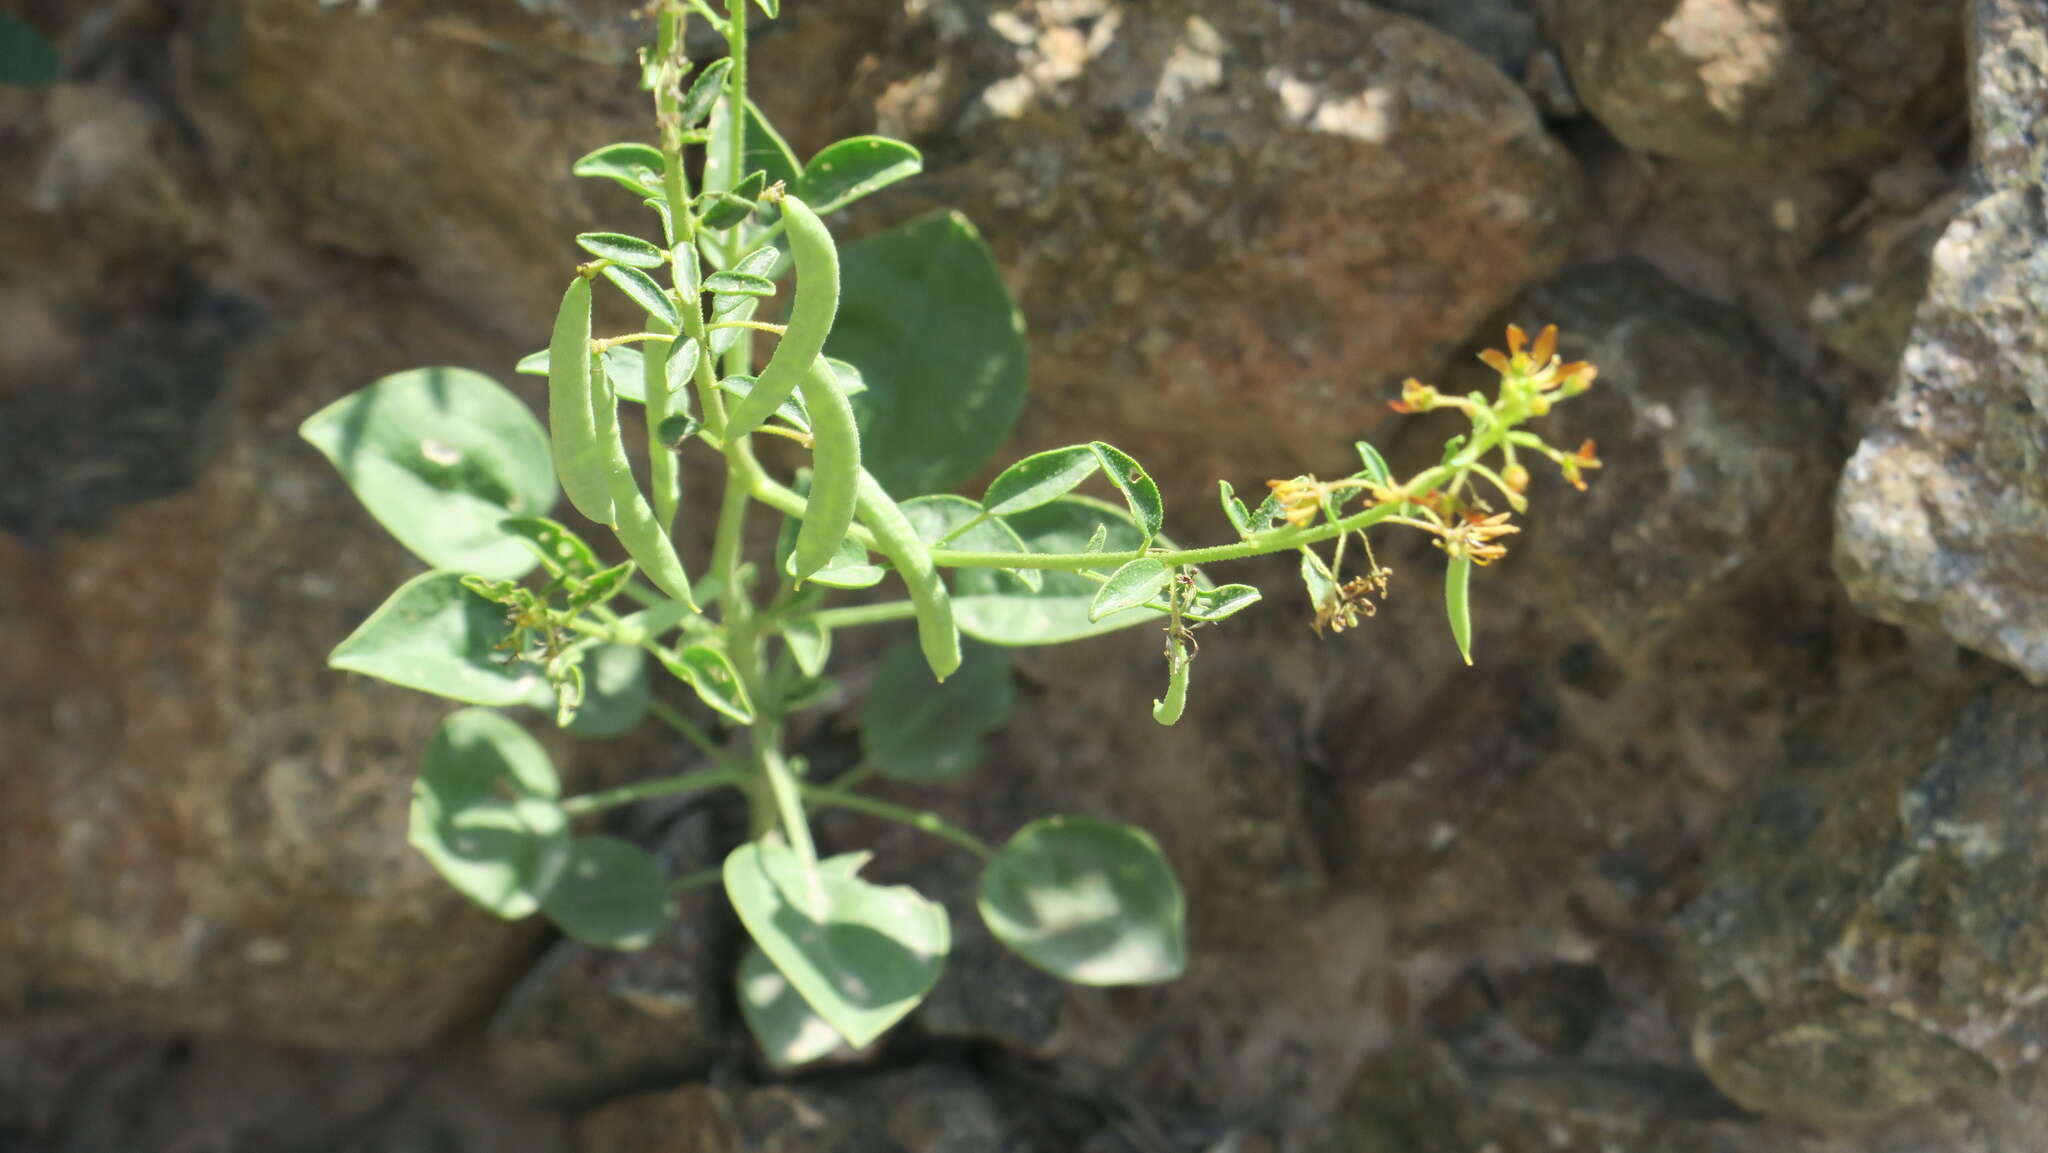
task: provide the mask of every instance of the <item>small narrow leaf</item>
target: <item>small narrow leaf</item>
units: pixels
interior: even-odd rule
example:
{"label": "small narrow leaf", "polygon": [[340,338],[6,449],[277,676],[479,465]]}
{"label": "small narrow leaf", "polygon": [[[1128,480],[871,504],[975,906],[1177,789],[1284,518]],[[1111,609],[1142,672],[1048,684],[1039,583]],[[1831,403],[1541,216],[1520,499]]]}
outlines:
{"label": "small narrow leaf", "polygon": [[[810,419],[799,392],[794,392],[778,406],[775,415],[795,429],[808,434],[810,430]],[[719,381],[720,390],[736,397],[743,397],[750,394],[756,382],[756,377],[737,373]]]}
{"label": "small narrow leaf", "polygon": [[614,265],[604,269],[604,276],[652,316],[660,320],[672,331],[681,326],[681,315],[675,303],[649,275],[636,268]]}
{"label": "small narrow leaf", "polygon": [[737,271],[720,271],[706,277],[703,286],[706,290],[723,294],[740,294],[759,297],[772,296],[776,291],[775,283],[765,277]]}
{"label": "small narrow leaf", "polygon": [[692,644],[675,654],[663,648],[656,653],[670,673],[687,683],[708,706],[737,723],[752,724],[756,716],[744,686],[726,653],[710,644]]}
{"label": "small narrow leaf", "polygon": [[846,361],[827,357],[827,364],[832,370],[840,385],[842,392],[849,396],[857,395],[867,391],[867,385],[858,367]]}
{"label": "small narrow leaf", "polygon": [[679,410],[688,409],[690,388],[695,376],[702,349],[694,338],[679,338],[670,348],[668,357],[664,365],[666,386],[671,396],[671,408]]}
{"label": "small narrow leaf", "polygon": [[1451,559],[1446,573],[1445,594],[1447,613],[1452,634],[1466,665],[1471,666],[1471,621],[1469,603],[1469,585],[1472,561],[1469,557],[1460,556]]}
{"label": "small narrow leaf", "polygon": [[576,534],[554,520],[543,517],[515,517],[500,521],[501,530],[521,541],[535,554],[551,576],[568,576],[585,579],[595,576],[602,567],[593,549]]}
{"label": "small narrow leaf", "polygon": [[745,220],[756,211],[759,199],[766,186],[765,173],[756,170],[732,190],[706,192],[698,198],[697,209],[704,227],[714,230],[729,229]]}
{"label": "small narrow leaf", "polygon": [[815,155],[806,166],[797,187],[806,202],[820,214],[831,212],[882,188],[922,172],[922,156],[913,146],[882,136],[861,136],[835,142]]}
{"label": "small narrow leaf", "polygon": [[1075,984],[1106,986],[1153,984],[1177,978],[1185,969],[1185,904],[1181,889],[1156,841],[1140,828],[1085,817],[1049,817],[1025,826],[987,865],[981,878],[978,904],[985,922],[998,940],[1037,967]]}
{"label": "small narrow leaf", "polygon": [[644,197],[660,197],[663,193],[664,157],[658,148],[638,143],[616,143],[596,150],[576,161],[571,172],[577,176],[610,179]]}
{"label": "small narrow leaf", "polygon": [[1183,616],[1190,621],[1210,622],[1223,620],[1259,602],[1261,594],[1257,587],[1241,584],[1232,584],[1209,589],[1198,590],[1183,607]]}
{"label": "small narrow leaf", "polygon": [[[762,299],[745,293],[713,294],[712,305],[713,322],[751,320]],[[770,244],[751,251],[734,263],[730,271],[742,274],[766,277],[771,274],[780,258],[780,252]],[[748,334],[746,329],[727,327],[710,332],[707,337],[713,356],[721,356]]]}
{"label": "small narrow leaf", "polygon": [[1173,574],[1173,568],[1162,561],[1152,557],[1140,557],[1125,564],[1114,572],[1093,598],[1089,611],[1089,621],[1096,622],[1115,613],[1144,606],[1165,589]]}
{"label": "small narrow leaf", "polygon": [[1123,494],[1134,518],[1143,530],[1147,540],[1158,535],[1163,526],[1163,504],[1158,487],[1136,460],[1105,442],[1093,442],[1091,446],[1098,458],[1103,470]]}
{"label": "small narrow leaf", "polygon": [[808,677],[820,677],[825,669],[831,648],[831,631],[809,617],[798,617],[784,622],[782,626],[783,638],[799,670]]}
{"label": "small narrow leaf", "polygon": [[542,899],[541,908],[549,920],[571,938],[596,947],[620,950],[638,950],[650,944],[669,920],[668,882],[659,861],[634,844],[609,835],[576,837],[558,879]]}
{"label": "small narrow leaf", "polygon": [[1363,467],[1357,475],[1384,487],[1390,486],[1392,482],[1391,471],[1385,459],[1375,447],[1364,441],[1358,441],[1355,446],[1361,458]]}
{"label": "small narrow leaf", "polygon": [[985,737],[1008,722],[1014,703],[1010,656],[1005,650],[978,644],[965,645],[962,667],[942,683],[936,683],[917,644],[900,642],[886,651],[860,711],[859,731],[864,761],[889,779],[918,784],[940,784],[959,778],[977,767],[983,759]]}
{"label": "small narrow leaf", "polygon": [[642,239],[623,233],[580,233],[576,238],[578,245],[593,255],[637,268],[649,269],[662,267],[667,261],[662,249]]}
{"label": "small narrow leaf", "polygon": [[1016,462],[996,477],[987,488],[981,504],[992,515],[1009,516],[1046,504],[1065,495],[1084,482],[1101,467],[1101,459],[1091,445],[1078,445],[1036,453]]}
{"label": "small narrow leaf", "polygon": [[677,114],[685,127],[695,127],[703,122],[711,115],[726,80],[734,65],[730,57],[713,62],[700,74],[687,91],[677,109]]}
{"label": "small narrow leaf", "polygon": [[1251,514],[1243,502],[1235,494],[1234,487],[1226,480],[1219,479],[1219,498],[1222,509],[1226,517],[1241,537],[1249,537],[1254,531]]}

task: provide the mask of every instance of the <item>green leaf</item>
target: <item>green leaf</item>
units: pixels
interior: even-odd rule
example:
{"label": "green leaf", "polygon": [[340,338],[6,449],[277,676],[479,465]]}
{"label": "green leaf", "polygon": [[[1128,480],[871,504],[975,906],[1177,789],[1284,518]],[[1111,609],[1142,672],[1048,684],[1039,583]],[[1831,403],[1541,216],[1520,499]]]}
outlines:
{"label": "green leaf", "polygon": [[1319,609],[1334,599],[1336,592],[1336,585],[1330,578],[1326,569],[1310,550],[1303,548],[1300,569],[1300,577],[1307,591],[1311,605]]}
{"label": "green leaf", "polygon": [[856,242],[842,250],[842,303],[827,347],[829,354],[857,365],[871,387],[854,402],[862,433],[863,461],[885,488],[898,499],[951,489],[974,475],[1007,437],[1021,409],[1028,378],[1022,319],[1003,283],[991,252],[974,228],[959,214],[936,214]]}
{"label": "green leaf", "polygon": [[51,42],[20,17],[0,12],[0,85],[34,88],[46,87],[56,81],[61,69],[59,55]]}
{"label": "green leaf", "polygon": [[1383,487],[1389,487],[1392,483],[1391,471],[1385,459],[1376,448],[1364,441],[1358,441],[1355,446],[1361,458],[1363,466],[1357,476],[1370,480]]}
{"label": "green leaf", "polygon": [[1469,602],[1469,586],[1472,563],[1471,558],[1462,556],[1451,559],[1446,573],[1445,594],[1447,613],[1452,634],[1466,665],[1471,666],[1471,620]]}
{"label": "green leaf", "polygon": [[[964,634],[989,643],[1014,646],[1064,643],[1159,619],[1161,614],[1142,607],[1092,621],[1088,612],[1099,585],[1085,577],[1071,572],[1044,571],[1042,588],[1036,593],[1023,590],[994,570],[954,569],[955,590],[953,600],[956,621]],[[1084,552],[1100,526],[1104,548],[1120,552],[1140,548],[1144,537],[1124,509],[1086,497],[1071,495],[1006,520],[1032,552],[1073,553]]]}
{"label": "green leaf", "polygon": [[809,1006],[757,945],[748,945],[737,968],[737,991],[742,1016],[770,1065],[785,1070],[850,1050],[838,1032]]}
{"label": "green leaf", "polygon": [[499,522],[501,530],[525,543],[552,576],[566,575],[580,579],[591,578],[603,570],[594,551],[579,536],[556,521],[543,517],[516,517]]}
{"label": "green leaf", "polygon": [[1001,473],[988,486],[982,504],[992,515],[1009,516],[1046,504],[1068,493],[1091,477],[1100,468],[1100,459],[1091,445],[1077,445],[1037,453],[1019,460]]}
{"label": "green leaf", "polygon": [[[1023,554],[1029,551],[1015,529],[1002,520],[986,515],[981,507],[971,500],[953,494],[936,494],[903,501],[900,507],[918,535],[929,546],[965,551],[998,553],[1011,552]],[[1042,587],[1043,575],[1037,568],[993,569],[1018,583],[1028,591],[1036,592]]]}
{"label": "green leaf", "polygon": [[757,210],[759,198],[766,187],[766,177],[762,171],[756,170],[743,179],[738,186],[728,191],[709,191],[699,196],[696,206],[702,225],[708,229],[721,231],[729,229],[745,220]]}
{"label": "green leaf", "polygon": [[731,115],[728,102],[718,102],[710,117],[710,139],[706,147],[703,188],[712,191],[730,191],[746,174],[761,171],[767,184],[780,182],[794,189],[799,181],[798,165],[791,149],[750,99],[747,103],[747,129],[743,156],[736,174],[727,163],[730,152]]}
{"label": "green leaf", "polygon": [[692,644],[676,654],[664,649],[657,651],[658,657],[671,673],[689,685],[706,705],[737,723],[744,725],[753,723],[755,715],[744,686],[726,653],[710,644]]}
{"label": "green leaf", "polygon": [[782,635],[799,670],[808,677],[816,678],[822,674],[826,666],[831,647],[831,631],[809,617],[796,617],[782,623]]}
{"label": "green leaf", "polygon": [[329,656],[330,668],[371,676],[395,684],[471,704],[500,706],[530,703],[546,692],[539,670],[527,663],[507,663],[499,646],[512,634],[503,609],[462,586],[460,574],[448,570],[426,573],[405,583]]}
{"label": "green leaf", "polygon": [[860,136],[837,142],[820,151],[807,163],[796,189],[813,210],[823,215],[887,186],[920,173],[924,167],[920,151],[906,143],[881,136]]}
{"label": "green leaf", "polygon": [[1138,828],[1092,818],[1055,816],[1036,821],[1019,832],[985,867],[980,883],[979,908],[995,937],[1035,966],[1076,984],[1100,986],[1152,984],[1177,978],[1185,970],[1185,901],[1171,868],[1153,837]]}
{"label": "green leaf", "polygon": [[900,642],[885,652],[861,710],[859,731],[864,760],[889,779],[918,784],[939,784],[959,778],[977,767],[983,758],[985,735],[1007,724],[1014,702],[1010,655],[1004,650],[980,644],[965,645],[961,669],[942,683],[936,683],[918,645]]}
{"label": "green leaf", "polygon": [[487,709],[466,709],[447,716],[428,745],[413,789],[408,840],[450,884],[479,905],[501,917],[512,920],[531,914],[562,871],[571,846],[567,820],[557,803],[560,784],[544,748],[514,722]]}
{"label": "green leaf", "polygon": [[388,376],[319,410],[302,424],[299,432],[333,464],[370,513],[406,547],[430,565],[507,579],[530,571],[534,562],[526,548],[498,528],[507,515],[544,514],[557,500],[556,481],[546,434],[524,403],[488,377],[460,368],[427,368]]}
{"label": "green leaf", "polygon": [[[751,319],[759,305],[761,298],[748,294],[732,293],[714,294],[712,302],[712,321],[745,321]],[[741,274],[766,277],[773,271],[780,258],[780,253],[773,245],[756,248],[735,262],[730,271]],[[749,330],[738,328],[724,328],[710,332],[707,339],[714,356],[721,356],[747,334]]]}
{"label": "green leaf", "polygon": [[598,149],[579,159],[572,167],[572,174],[583,177],[607,178],[644,197],[659,197],[663,195],[664,158],[660,150],[652,146],[636,143],[615,143]]}
{"label": "green leaf", "polygon": [[748,295],[762,297],[775,295],[776,290],[775,282],[764,277],[741,272],[728,270],[714,273],[704,279],[704,288],[715,293]]}
{"label": "green leaf", "polygon": [[1163,503],[1157,485],[1135,459],[1112,446],[1098,441],[1089,445],[1098,458],[1103,470],[1122,493],[1135,519],[1142,529],[1147,540],[1158,535],[1163,526]]}
{"label": "green leaf", "polygon": [[681,315],[675,303],[650,276],[636,268],[614,265],[604,269],[603,275],[649,314],[663,322],[671,331],[681,326]]}
{"label": "green leaf", "polygon": [[576,238],[578,245],[595,256],[633,267],[645,269],[659,268],[666,264],[666,257],[662,249],[645,240],[621,233],[601,232],[579,234]]}
{"label": "green leaf", "polygon": [[880,583],[887,574],[887,570],[873,563],[866,549],[850,538],[841,543],[833,558],[824,567],[806,578],[806,586],[814,584],[824,587],[851,590],[868,588]]}
{"label": "green leaf", "polygon": [[610,835],[577,836],[570,848],[567,863],[540,903],[547,918],[571,938],[592,946],[621,950],[638,950],[650,944],[669,921],[668,879],[658,860],[637,846]]}
{"label": "green leaf", "polygon": [[[810,430],[810,420],[799,392],[793,392],[776,409],[775,416],[799,431],[809,434]],[[719,389],[735,397],[744,397],[750,394],[757,380],[753,375],[736,374],[719,380]]]}
{"label": "green leaf", "polygon": [[756,841],[739,846],[727,858],[723,869],[727,894],[751,937],[811,1008],[854,1047],[866,1046],[906,1015],[932,990],[950,946],[950,932],[944,908],[908,888],[873,886],[854,874],[866,855],[836,858],[808,869],[794,851],[776,842]]}
{"label": "green leaf", "polygon": [[1224,513],[1234,529],[1243,537],[1248,537],[1258,530],[1254,528],[1251,514],[1243,502],[1237,498],[1234,488],[1227,480],[1219,479],[1219,499]]}
{"label": "green leaf", "polygon": [[[644,380],[644,353],[630,345],[614,345],[601,354],[608,380],[619,399],[639,403],[645,403]],[[522,358],[515,367],[515,372],[526,375],[547,376],[550,363],[549,350],[543,349]],[[690,349],[695,350],[695,341],[683,341]]]}
{"label": "green leaf", "polygon": [[571,614],[579,614],[594,606],[603,604],[622,591],[637,568],[635,562],[627,561],[602,570],[587,578],[569,578],[563,582],[567,590],[566,609]]}
{"label": "green leaf", "polygon": [[1242,584],[1232,584],[1209,589],[1198,590],[1183,608],[1183,616],[1188,620],[1198,622],[1210,622],[1223,620],[1259,602],[1262,594],[1256,587]]}
{"label": "green leaf", "polygon": [[1098,590],[1089,607],[1089,621],[1095,622],[1113,614],[1144,606],[1165,589],[1173,574],[1173,567],[1153,557],[1140,557],[1126,563],[1116,570]]}
{"label": "green leaf", "polygon": [[768,16],[772,19],[779,18],[781,0],[755,0],[756,5]]}
{"label": "green leaf", "polygon": [[734,65],[730,57],[716,61],[707,67],[689,87],[678,107],[677,112],[683,127],[696,127],[711,115],[726,80]]}
{"label": "green leaf", "polygon": [[606,644],[591,649],[584,658],[586,685],[585,699],[575,718],[566,728],[574,735],[589,738],[606,738],[620,736],[637,728],[646,715],[650,694],[644,651],[632,645]]}
{"label": "green leaf", "polygon": [[867,391],[867,385],[858,368],[848,362],[827,357],[826,361],[837,379],[843,393],[850,397]]}

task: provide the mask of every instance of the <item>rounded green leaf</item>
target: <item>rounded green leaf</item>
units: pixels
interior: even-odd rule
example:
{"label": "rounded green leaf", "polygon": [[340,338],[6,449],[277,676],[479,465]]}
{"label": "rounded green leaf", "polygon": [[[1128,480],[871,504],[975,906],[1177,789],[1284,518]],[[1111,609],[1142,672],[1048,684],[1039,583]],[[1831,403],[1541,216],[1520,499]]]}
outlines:
{"label": "rounded green leaf", "polygon": [[975,474],[1007,437],[1023,405],[1028,365],[1022,321],[986,244],[962,215],[942,212],[850,244],[842,253],[842,302],[826,351],[858,366],[870,389],[855,400],[866,465],[889,493],[899,498],[952,489]]}
{"label": "rounded green leaf", "polygon": [[611,836],[597,835],[575,838],[557,878],[540,903],[545,916],[569,937],[593,946],[635,951],[650,944],[669,920],[669,893],[666,873],[654,857],[632,843]]}
{"label": "rounded green leaf", "polygon": [[500,917],[515,919],[531,914],[560,874],[568,856],[570,840],[566,818],[558,806],[559,782],[544,749],[516,723],[485,709],[467,709],[447,717],[429,744],[413,792],[408,839],[459,892]]}
{"label": "rounded green leaf", "polygon": [[1100,467],[1100,460],[1091,445],[1077,445],[1033,454],[1013,464],[991,482],[981,503],[992,515],[1009,516],[1039,507],[1067,494],[1091,477]]}
{"label": "rounded green leaf", "polygon": [[828,213],[884,187],[920,173],[924,167],[919,150],[904,142],[881,136],[860,136],[836,142],[820,151],[807,164],[797,186],[803,198],[818,214]]}
{"label": "rounded green leaf", "polygon": [[667,261],[662,249],[643,239],[620,233],[602,232],[581,234],[576,237],[577,244],[593,255],[637,268],[652,269],[663,267]]}
{"label": "rounded green leaf", "polygon": [[788,1069],[851,1050],[842,1037],[825,1020],[817,1015],[757,945],[748,945],[737,967],[736,982],[741,1015],[769,1063],[777,1069]]}
{"label": "rounded green leaf", "polygon": [[944,908],[905,886],[874,886],[855,875],[866,854],[835,858],[808,869],[795,852],[778,842],[756,841],[739,846],[726,859],[723,871],[727,894],[752,939],[813,1010],[855,1048],[868,1045],[917,1006],[935,984],[950,946],[950,931]]}
{"label": "rounded green leaf", "polygon": [[[1161,613],[1148,608],[1133,608],[1091,621],[1090,609],[1099,585],[1076,573],[1045,571],[1040,591],[1032,592],[996,570],[955,569],[953,605],[956,621],[963,634],[989,643],[1014,646],[1063,643],[1161,619]],[[1124,509],[1090,498],[1071,495],[1005,520],[1031,552],[1084,553],[1100,529],[1103,549],[1121,551],[1138,549],[1145,538]]]}
{"label": "rounded green leaf", "polygon": [[48,86],[56,80],[60,72],[60,61],[57,51],[49,41],[21,17],[0,12],[0,85],[38,88]]}
{"label": "rounded green leaf", "polygon": [[864,761],[890,779],[919,784],[936,784],[956,779],[977,767],[983,758],[985,735],[1007,724],[1014,702],[1010,655],[1002,649],[976,644],[963,645],[963,665],[943,683],[936,683],[917,644],[903,643],[886,650],[860,712],[860,738]]}
{"label": "rounded green leaf", "polygon": [[569,732],[581,737],[606,738],[622,735],[638,727],[646,715],[650,692],[644,651],[632,645],[610,644],[595,647],[584,657],[585,697],[572,722],[567,727]]}
{"label": "rounded green leaf", "polygon": [[978,902],[983,917],[995,937],[1032,964],[1072,983],[1100,986],[1152,984],[1174,979],[1185,970],[1185,902],[1177,880],[1156,841],[1141,828],[1085,817],[1048,817],[1032,823],[1013,837],[983,869]]}
{"label": "rounded green leaf", "polygon": [[506,706],[548,699],[548,689],[539,669],[530,664],[510,662],[502,646],[512,634],[503,609],[464,587],[459,573],[438,570],[416,577],[400,588],[329,655],[329,667],[370,676],[395,684],[470,704]]}
{"label": "rounded green leaf", "polygon": [[301,435],[331,461],[368,511],[413,553],[432,566],[462,570],[493,578],[514,578],[531,570],[536,562],[528,549],[498,528],[507,516],[546,514],[558,496],[547,435],[528,407],[489,377],[461,368],[426,368],[388,376],[319,410],[300,426]]}

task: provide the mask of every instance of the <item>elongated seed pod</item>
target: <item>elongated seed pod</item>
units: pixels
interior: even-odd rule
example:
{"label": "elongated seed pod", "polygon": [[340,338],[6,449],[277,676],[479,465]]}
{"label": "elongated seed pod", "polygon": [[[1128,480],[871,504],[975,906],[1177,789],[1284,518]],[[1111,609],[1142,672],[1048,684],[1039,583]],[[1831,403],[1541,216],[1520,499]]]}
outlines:
{"label": "elongated seed pod", "polygon": [[[663,592],[698,612],[686,572],[675,550],[671,536],[639,489],[628,458],[616,413],[616,397],[607,385],[593,389],[593,396],[601,402],[605,415],[598,420],[604,458],[602,466],[615,514],[614,533],[641,571]],[[603,365],[595,353],[589,358],[593,372],[602,375]]]}
{"label": "elongated seed pod", "polygon": [[1184,714],[1188,689],[1190,660],[1183,645],[1177,640],[1172,643],[1172,650],[1169,662],[1169,686],[1165,697],[1154,701],[1153,714],[1155,721],[1164,726],[1174,726]]}
{"label": "elongated seed pod", "polygon": [[[643,360],[643,381],[652,502],[657,520],[665,530],[673,527],[680,495],[678,462],[675,454],[660,436],[662,426],[671,415],[671,398],[667,378],[667,360],[673,348],[673,342],[654,341],[645,345]],[[673,335],[673,328],[661,320],[650,317],[650,330]]]}
{"label": "elongated seed pod", "polygon": [[859,435],[851,405],[831,367],[822,357],[815,359],[799,385],[810,417],[812,441],[812,485],[792,554],[792,574],[799,583],[832,560],[852,523],[858,498],[861,467]]}
{"label": "elongated seed pod", "polygon": [[836,316],[840,293],[840,272],[836,247],[823,222],[802,200],[792,195],[783,197],[782,212],[796,277],[790,320],[776,348],[752,389],[729,411],[725,433],[728,441],[761,426],[795,390],[821,353]]}
{"label": "elongated seed pod", "polygon": [[949,594],[924,542],[918,537],[898,505],[864,469],[858,475],[857,515],[873,534],[878,550],[891,561],[905,585],[913,605],[922,650],[936,678],[941,681],[959,668],[962,658],[958,631],[954,621]]}
{"label": "elongated seed pod", "polygon": [[596,434],[592,395],[591,316],[591,286],[589,280],[579,275],[567,289],[554,324],[549,353],[549,417],[551,446],[557,475],[573,506],[587,518],[610,526],[615,518],[600,442]]}

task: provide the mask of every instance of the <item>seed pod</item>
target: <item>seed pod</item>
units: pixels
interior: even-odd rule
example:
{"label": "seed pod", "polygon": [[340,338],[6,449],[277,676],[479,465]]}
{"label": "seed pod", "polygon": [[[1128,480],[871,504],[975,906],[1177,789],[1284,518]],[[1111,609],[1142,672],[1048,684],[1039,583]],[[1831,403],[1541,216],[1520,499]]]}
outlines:
{"label": "seed pod", "polygon": [[725,433],[727,442],[760,426],[791,396],[821,353],[839,307],[840,273],[836,246],[820,218],[797,197],[790,195],[783,198],[782,213],[796,277],[790,320],[775,350],[752,389],[729,413]]}
{"label": "seed pod", "polygon": [[[628,459],[617,417],[615,397],[608,383],[592,389],[593,398],[604,415],[598,420],[605,478],[615,513],[613,530],[630,557],[660,590],[698,612],[687,575],[675,550],[672,539],[639,488]],[[602,379],[603,365],[596,355],[590,357],[591,370]]]}
{"label": "seed pod", "polygon": [[1153,713],[1155,721],[1164,726],[1173,726],[1182,716],[1185,709],[1189,679],[1189,666],[1191,662],[1182,644],[1177,640],[1172,643],[1169,684],[1165,698],[1154,702]]}
{"label": "seed pod", "polygon": [[919,538],[898,505],[864,469],[858,475],[857,515],[874,535],[877,549],[892,562],[905,584],[914,608],[921,649],[936,678],[941,681],[959,668],[962,658],[959,636],[947,590],[924,542]]}
{"label": "seed pod", "polygon": [[859,435],[851,406],[834,372],[822,357],[815,360],[799,385],[810,419],[813,445],[812,484],[792,555],[791,574],[799,583],[832,560],[852,523],[858,498],[861,467]]}
{"label": "seed pod", "polygon": [[[551,447],[558,477],[573,506],[590,520],[610,526],[615,519],[601,445],[597,437],[592,395],[591,314],[591,288],[589,280],[579,275],[567,289],[555,322],[549,352],[549,415]],[[598,378],[602,379],[602,366],[597,367]]]}

